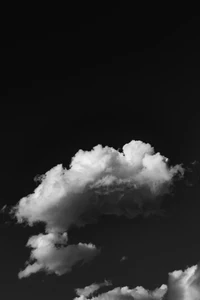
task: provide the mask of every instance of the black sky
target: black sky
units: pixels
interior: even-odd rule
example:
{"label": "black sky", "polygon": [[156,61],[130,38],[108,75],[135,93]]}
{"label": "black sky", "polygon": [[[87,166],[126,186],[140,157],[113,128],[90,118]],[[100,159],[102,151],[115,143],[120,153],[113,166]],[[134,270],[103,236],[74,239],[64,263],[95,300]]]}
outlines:
{"label": "black sky", "polygon": [[[57,13],[37,13],[30,17],[29,11],[24,15],[6,16],[2,22],[0,51],[1,57],[0,109],[1,155],[1,205],[12,205],[34,190],[36,184],[32,179],[38,174],[42,174],[57,164],[62,162],[67,168],[73,155],[80,149],[89,150],[97,144],[108,145],[117,149],[134,139],[148,142],[164,155],[168,157],[173,164],[182,163],[187,164],[195,160],[200,160],[200,139],[199,135],[200,115],[198,104],[200,97],[199,79],[200,69],[200,17],[169,8],[137,7],[121,7],[117,6],[112,8],[98,7],[73,7]],[[0,250],[1,266],[0,284],[4,299],[12,299],[17,296],[23,299],[72,299],[73,289],[106,279],[111,279],[115,286],[129,286],[133,288],[138,285],[153,289],[167,281],[167,273],[197,263],[200,258],[200,245],[198,241],[199,215],[200,206],[199,201],[200,190],[198,185],[190,188],[181,183],[176,188],[172,207],[167,218],[144,219],[138,218],[134,220],[118,219],[113,217],[101,218],[97,225],[89,225],[70,234],[71,241],[92,242],[103,247],[101,255],[88,265],[77,267],[69,274],[59,277],[53,275],[37,274],[22,280],[17,279],[17,273],[29,256],[29,250],[24,247],[30,235],[38,233],[38,228],[29,228],[5,222],[10,220],[5,216],[1,215],[1,246]],[[120,263],[121,256],[128,256],[127,260]]]}

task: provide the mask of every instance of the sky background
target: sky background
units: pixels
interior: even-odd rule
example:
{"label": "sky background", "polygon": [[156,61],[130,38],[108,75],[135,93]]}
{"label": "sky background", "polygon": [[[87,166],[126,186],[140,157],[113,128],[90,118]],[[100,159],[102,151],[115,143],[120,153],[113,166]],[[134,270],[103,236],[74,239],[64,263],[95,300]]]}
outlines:
{"label": "sky background", "polygon": [[[200,114],[198,103],[200,95],[199,82],[200,18],[185,12],[161,8],[157,14],[154,8],[122,7],[117,6],[112,8],[78,7],[70,7],[62,14],[47,14],[47,20],[38,15],[37,21],[27,13],[26,17],[5,17],[7,23],[2,20],[1,58],[0,108],[1,156],[1,205],[15,205],[22,197],[32,193],[36,186],[33,179],[38,174],[43,174],[61,162],[67,168],[78,149],[90,150],[97,144],[107,145],[116,149],[133,140],[140,140],[150,144],[159,152],[170,159],[172,165],[182,163],[187,167],[194,161],[200,161],[200,145],[199,138]],[[101,282],[105,279],[113,281],[113,286],[128,286],[132,288],[140,285],[148,289],[153,289],[167,283],[169,271],[182,270],[199,262],[200,256],[199,232],[200,190],[198,165],[189,180],[194,184],[190,188],[184,179],[175,185],[174,196],[169,198],[165,206],[167,217],[137,218],[129,220],[124,217],[106,216],[100,218],[97,224],[88,225],[81,229],[74,229],[69,232],[70,243],[90,242],[103,248],[101,254],[88,264],[75,266],[71,272],[59,277],[38,272],[27,278],[19,280],[17,274],[29,257],[30,251],[25,245],[29,237],[40,232],[43,225],[32,227],[14,224],[7,215],[1,214],[1,237],[0,258],[1,262],[0,285],[0,292],[5,300],[17,297],[21,299],[74,299],[74,288],[82,288],[95,282]],[[120,260],[124,256],[128,258],[120,263]]]}

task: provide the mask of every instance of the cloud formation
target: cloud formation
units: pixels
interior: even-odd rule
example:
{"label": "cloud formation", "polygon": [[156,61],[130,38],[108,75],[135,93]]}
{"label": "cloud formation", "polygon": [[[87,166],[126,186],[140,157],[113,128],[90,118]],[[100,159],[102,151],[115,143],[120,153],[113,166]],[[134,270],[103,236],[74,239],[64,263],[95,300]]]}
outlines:
{"label": "cloud formation", "polygon": [[180,270],[169,273],[168,289],[167,300],[171,300],[175,299],[180,300],[196,300],[200,299],[200,267],[199,265],[195,265],[186,269],[185,271]]}
{"label": "cloud formation", "polygon": [[[175,177],[182,176],[184,171],[181,165],[177,165],[171,168],[168,164],[168,159],[159,153],[155,153],[153,147],[149,144],[134,140],[123,146],[123,152],[120,152],[111,147],[98,145],[90,151],[79,150],[72,159],[69,169],[65,169],[61,164],[54,167],[44,175],[40,177],[40,184],[33,193],[21,199],[11,212],[17,219],[19,223],[25,222],[32,226],[38,222],[44,222],[46,227],[46,233],[36,236],[30,238],[27,244],[32,249],[30,261],[37,260],[31,265],[27,265],[25,270],[20,272],[19,276],[26,276],[41,269],[50,270],[58,274],[62,274],[70,270],[73,264],[75,264],[78,260],[88,258],[89,252],[92,258],[98,251],[95,246],[87,245],[66,245],[66,232],[73,226],[82,226],[97,221],[99,215],[106,214],[123,215],[131,219],[139,214],[146,215],[157,212],[160,201],[165,194],[169,193]],[[72,246],[76,254],[70,262],[63,263],[63,259],[67,261],[70,256]],[[58,240],[62,244],[62,248],[58,249],[55,246]],[[60,271],[62,263],[65,266]]]}
{"label": "cloud formation", "polygon": [[120,262],[122,262],[128,259],[128,257],[126,256],[122,256],[122,259],[121,257]]}
{"label": "cloud formation", "polygon": [[197,265],[186,269],[185,271],[175,271],[169,274],[168,286],[164,284],[159,288],[155,289],[154,291],[150,291],[140,286],[133,289],[129,289],[128,287],[118,287],[107,292],[92,298],[88,298],[88,295],[84,295],[76,294],[81,297],[77,297],[73,300],[88,300],[86,299],[95,300],[155,300],[200,300],[200,267]]}
{"label": "cloud formation", "polygon": [[[73,265],[80,261],[86,262],[90,261],[93,257],[97,255],[99,251],[94,245],[90,244],[86,244],[80,243],[77,245],[67,245],[67,233],[60,234],[54,233],[49,233],[45,235],[41,234],[36,236],[32,236],[28,241],[27,246],[32,247],[31,255],[29,260],[26,264],[28,265],[24,270],[19,272],[18,277],[21,278],[26,277],[41,270],[45,270],[48,274],[54,273],[57,275],[62,275],[70,271],[71,271]],[[36,260],[36,262],[32,264],[29,263]]]}
{"label": "cloud formation", "polygon": [[88,298],[83,295],[79,297],[74,298],[74,300],[89,300],[87,299],[94,300],[159,300],[164,299],[163,297],[166,293],[167,287],[166,285],[162,285],[161,287],[153,291],[152,292],[147,290],[140,286],[133,289],[129,289],[127,286],[123,287],[118,287],[105,293],[99,295],[99,296],[91,298]]}
{"label": "cloud formation", "polygon": [[91,286],[86,286],[85,288],[79,289],[81,288],[76,289],[76,294],[81,297],[87,297],[91,296],[91,295],[102,287],[105,286],[109,286],[113,284],[109,281],[106,281],[106,280],[102,283],[96,283],[89,285]]}

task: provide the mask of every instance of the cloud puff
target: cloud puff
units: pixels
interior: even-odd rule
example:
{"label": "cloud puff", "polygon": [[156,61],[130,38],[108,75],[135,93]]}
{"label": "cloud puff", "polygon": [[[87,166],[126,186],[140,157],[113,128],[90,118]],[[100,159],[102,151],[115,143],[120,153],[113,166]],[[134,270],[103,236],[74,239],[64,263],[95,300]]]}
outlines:
{"label": "cloud puff", "polygon": [[119,287],[102,294],[101,294],[96,297],[90,298],[86,298],[89,296],[81,294],[76,294],[81,297],[77,297],[73,300],[88,300],[86,299],[95,300],[155,300],[200,300],[200,267],[197,265],[189,268],[184,271],[178,270],[180,271],[175,271],[169,274],[168,286],[164,284],[159,288],[158,288],[153,291],[149,291],[142,287],[137,287],[133,289],[129,289],[128,287]]}
{"label": "cloud puff", "polygon": [[122,262],[128,259],[128,257],[126,256],[122,256],[122,259],[121,257],[120,262]]}
{"label": "cloud puff", "polygon": [[107,146],[103,148],[101,145],[97,145],[90,151],[79,150],[72,159],[69,170],[62,167],[62,165],[57,165],[40,178],[41,182],[39,186],[35,189],[34,193],[23,198],[19,202],[13,209],[18,222],[27,221],[31,226],[36,222],[45,222],[48,231],[64,232],[73,224],[77,225],[89,222],[93,213],[105,213],[126,215],[132,217],[139,211],[135,208],[140,208],[147,203],[153,204],[157,197],[161,196],[168,192],[174,177],[178,173],[183,172],[183,168],[179,165],[170,168],[167,163],[168,159],[163,156],[159,153],[154,154],[154,150],[151,146],[140,141],[133,141],[123,146],[123,154],[112,148]]}
{"label": "cloud puff", "polygon": [[86,286],[85,288],[79,289],[81,288],[76,289],[76,294],[79,296],[86,297],[91,296],[91,295],[102,287],[105,286],[109,286],[113,284],[109,281],[106,281],[106,280],[102,283],[96,283],[89,285],[91,286]]}
{"label": "cloud puff", "polygon": [[[26,277],[41,270],[44,270],[48,273],[54,273],[57,275],[61,275],[70,271],[73,265],[80,261],[87,262],[97,255],[99,251],[94,245],[90,244],[86,244],[80,243],[77,245],[67,245],[67,233],[61,234],[50,233],[45,235],[44,234],[40,234],[36,236],[32,236],[28,241],[27,246],[32,247],[31,255],[29,260],[26,264],[26,268],[18,274],[19,278]],[[30,265],[30,263],[34,260],[38,261]]]}
{"label": "cloud puff", "polygon": [[[44,175],[40,177],[40,185],[35,189],[34,193],[22,198],[16,206],[11,211],[19,223],[26,222],[31,226],[38,222],[45,222],[46,230],[47,235],[41,235],[29,239],[28,246],[33,247],[31,257],[38,261],[31,266],[29,264],[23,272],[19,274],[25,274],[39,270],[41,265],[47,270],[54,270],[56,274],[60,272],[54,267],[60,265],[58,257],[61,257],[61,261],[68,259],[70,251],[70,245],[59,250],[53,247],[57,238],[57,234],[61,234],[67,231],[73,226],[81,226],[96,221],[99,215],[104,214],[124,215],[129,218],[132,218],[139,214],[147,215],[158,211],[158,205],[162,196],[169,192],[174,180],[175,176],[182,176],[184,171],[180,165],[169,167],[167,158],[158,153],[155,154],[154,149],[151,145],[138,141],[133,141],[123,146],[123,152],[120,152],[111,147],[98,145],[90,151],[79,150],[72,159],[69,169],[65,169],[61,164],[54,167]],[[43,251],[42,241],[48,241],[48,251]],[[66,263],[66,271],[70,270],[73,264]],[[78,244],[76,249],[79,254],[83,246]],[[96,249],[93,248],[92,256]],[[50,259],[55,260],[55,265]],[[74,262],[78,261],[74,257]]]}

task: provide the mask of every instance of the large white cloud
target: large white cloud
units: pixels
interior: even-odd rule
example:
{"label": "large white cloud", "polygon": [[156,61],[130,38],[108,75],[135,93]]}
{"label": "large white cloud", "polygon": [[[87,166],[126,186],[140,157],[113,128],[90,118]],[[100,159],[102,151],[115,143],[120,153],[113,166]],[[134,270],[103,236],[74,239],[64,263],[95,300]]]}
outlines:
{"label": "large white cloud", "polygon": [[[23,198],[19,202],[12,210],[19,223],[26,222],[31,226],[38,222],[44,222],[46,227],[46,235],[40,235],[29,240],[28,245],[33,248],[31,258],[37,259],[35,264],[27,266],[24,272],[20,273],[25,276],[35,271],[39,270],[41,265],[47,270],[52,269],[57,275],[60,271],[60,265],[64,259],[68,260],[70,250],[69,245],[61,250],[52,246],[56,243],[57,234],[61,234],[69,230],[72,225],[81,226],[95,221],[100,214],[105,214],[124,215],[130,218],[142,213],[148,214],[157,210],[156,206],[164,194],[170,192],[170,188],[176,175],[182,176],[183,172],[183,168],[179,165],[172,167],[168,167],[168,159],[159,153],[154,153],[153,147],[149,144],[134,140],[123,146],[123,152],[120,152],[108,146],[104,147],[97,145],[90,151],[79,150],[72,159],[69,169],[64,169],[61,164],[53,168],[40,178],[41,182],[39,186],[35,189],[34,193]],[[53,237],[49,246],[48,251],[44,252],[39,241],[49,241],[50,233]],[[66,263],[66,271],[70,270],[73,264]],[[97,250],[93,248],[92,256]],[[79,244],[77,245],[78,253],[80,250]],[[58,261],[61,256],[61,262]],[[74,257],[74,263],[77,261]]]}
{"label": "large white cloud", "polygon": [[154,154],[154,150],[151,146],[140,141],[133,141],[123,146],[123,153],[107,146],[104,148],[99,144],[90,151],[79,150],[73,158],[69,170],[62,167],[62,165],[57,165],[41,177],[41,184],[35,189],[34,193],[23,198],[19,202],[13,210],[19,222],[27,221],[31,225],[35,222],[41,221],[46,223],[47,230],[61,232],[66,231],[73,224],[77,225],[88,221],[87,219],[83,221],[85,213],[90,212],[125,214],[132,210],[134,216],[137,205],[138,208],[148,202],[153,204],[156,200],[156,197],[161,196],[167,193],[175,175],[183,171],[182,166],[169,167],[167,163],[167,159],[159,153]]}
{"label": "large white cloud", "polygon": [[175,271],[169,274],[168,286],[164,284],[160,287],[152,291],[147,290],[142,287],[137,287],[133,289],[126,287],[121,287],[115,288],[107,292],[92,298],[88,298],[88,295],[80,294],[76,294],[80,297],[77,297],[73,300],[88,300],[86,299],[95,300],[200,300],[200,269],[197,265],[189,268],[184,271],[178,270],[180,271]]}

